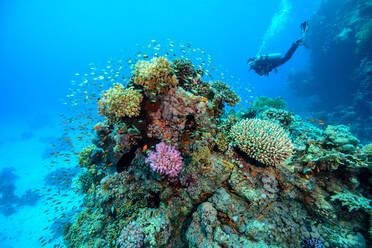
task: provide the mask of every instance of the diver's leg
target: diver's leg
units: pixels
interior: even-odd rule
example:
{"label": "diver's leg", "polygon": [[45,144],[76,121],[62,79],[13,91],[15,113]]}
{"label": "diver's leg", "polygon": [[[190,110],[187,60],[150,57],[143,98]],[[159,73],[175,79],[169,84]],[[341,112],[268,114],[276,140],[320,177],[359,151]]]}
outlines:
{"label": "diver's leg", "polygon": [[276,66],[278,66],[283,64],[289,60],[292,56],[298,47],[301,43],[302,39],[297,40],[295,43],[294,42],[288,51],[286,52],[285,56],[280,59],[280,61],[279,65]]}

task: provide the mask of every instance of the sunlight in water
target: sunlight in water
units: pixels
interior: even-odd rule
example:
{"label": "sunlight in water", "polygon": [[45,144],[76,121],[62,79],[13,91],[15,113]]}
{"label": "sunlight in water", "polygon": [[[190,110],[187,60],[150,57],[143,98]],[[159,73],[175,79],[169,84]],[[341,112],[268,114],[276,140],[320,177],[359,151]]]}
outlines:
{"label": "sunlight in water", "polygon": [[265,49],[267,41],[278,33],[282,30],[283,30],[291,12],[292,6],[291,2],[287,0],[281,0],[279,4],[279,8],[278,12],[274,15],[272,19],[271,24],[266,32],[264,36],[258,52],[258,54],[262,54],[262,51]]}

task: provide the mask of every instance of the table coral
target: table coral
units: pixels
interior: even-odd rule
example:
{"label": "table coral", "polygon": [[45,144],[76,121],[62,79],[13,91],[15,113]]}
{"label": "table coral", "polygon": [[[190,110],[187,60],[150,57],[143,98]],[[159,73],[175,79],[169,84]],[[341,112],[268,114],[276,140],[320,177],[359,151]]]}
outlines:
{"label": "table coral", "polygon": [[271,165],[278,165],[289,159],[292,155],[292,144],[291,140],[283,128],[281,128],[278,124],[268,121],[257,119],[245,119],[235,124],[230,130],[230,134],[236,146],[250,156],[264,164]]}

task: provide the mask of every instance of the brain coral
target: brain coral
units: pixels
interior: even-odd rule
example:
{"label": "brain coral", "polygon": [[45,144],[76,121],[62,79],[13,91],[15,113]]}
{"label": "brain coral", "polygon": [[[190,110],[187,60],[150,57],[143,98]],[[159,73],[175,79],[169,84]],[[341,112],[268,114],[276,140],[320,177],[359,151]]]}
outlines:
{"label": "brain coral", "polygon": [[134,73],[133,80],[134,84],[141,85],[143,86],[145,91],[154,95],[160,94],[165,92],[169,88],[176,86],[178,82],[177,78],[171,66],[172,64],[167,58],[159,57],[157,58],[152,58],[151,62],[142,60],[137,62]]}
{"label": "brain coral", "polygon": [[123,85],[119,83],[114,83],[113,87],[103,92],[100,100],[98,103],[99,106],[98,109],[101,115],[105,115],[109,119],[116,122],[120,118],[125,117],[129,117],[138,116],[141,109],[140,105],[143,99],[143,97],[141,93],[135,90],[131,87],[126,90]]}
{"label": "brain coral", "polygon": [[230,131],[230,137],[232,138],[235,145],[249,156],[266,165],[276,165],[280,164],[291,157],[293,152],[293,148],[291,140],[284,129],[274,122],[257,119],[244,119],[234,125]]}

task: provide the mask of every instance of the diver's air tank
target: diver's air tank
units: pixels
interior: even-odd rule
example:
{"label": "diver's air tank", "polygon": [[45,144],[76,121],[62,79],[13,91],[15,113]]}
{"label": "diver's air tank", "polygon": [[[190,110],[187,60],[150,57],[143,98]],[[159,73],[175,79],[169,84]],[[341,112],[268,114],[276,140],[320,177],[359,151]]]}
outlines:
{"label": "diver's air tank", "polygon": [[272,60],[279,59],[281,57],[281,53],[270,53],[272,54],[261,55],[262,59],[267,60]]}

